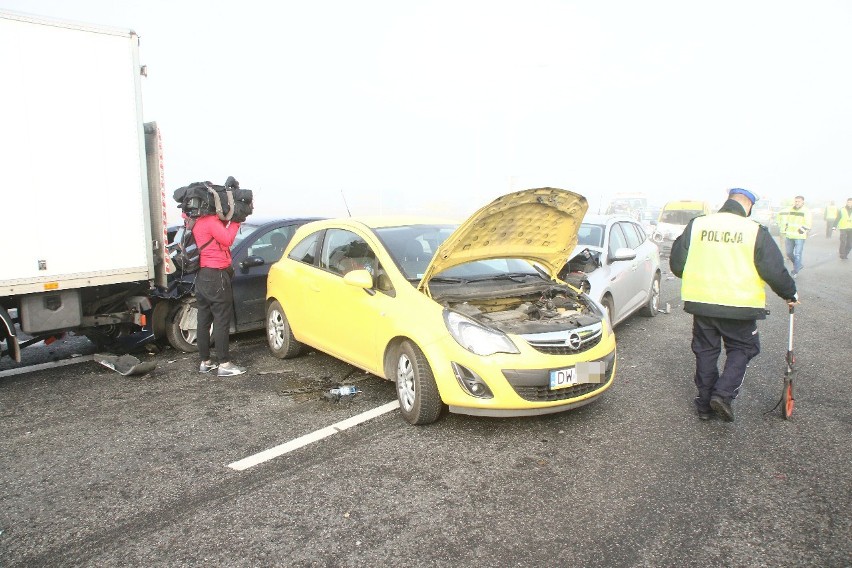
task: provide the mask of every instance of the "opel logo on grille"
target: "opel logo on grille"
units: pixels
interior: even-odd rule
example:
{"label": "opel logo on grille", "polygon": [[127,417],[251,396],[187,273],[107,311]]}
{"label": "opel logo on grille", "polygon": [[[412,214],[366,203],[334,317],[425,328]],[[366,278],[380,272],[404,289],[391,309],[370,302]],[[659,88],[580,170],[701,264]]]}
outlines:
{"label": "opel logo on grille", "polygon": [[565,344],[574,351],[580,348],[582,341],[580,337],[577,333],[573,332],[572,331],[566,340]]}

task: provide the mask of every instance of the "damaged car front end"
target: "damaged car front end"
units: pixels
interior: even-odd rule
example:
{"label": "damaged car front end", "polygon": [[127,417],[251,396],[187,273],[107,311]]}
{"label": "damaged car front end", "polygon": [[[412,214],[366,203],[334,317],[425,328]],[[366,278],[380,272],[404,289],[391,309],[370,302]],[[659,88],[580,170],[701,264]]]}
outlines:
{"label": "damaged car front end", "polygon": [[[525,416],[561,412],[593,401],[611,387],[616,371],[615,339],[603,309],[579,288],[555,277],[577,242],[577,230],[588,206],[582,195],[556,188],[537,188],[501,196],[460,225],[420,219],[337,219],[310,224],[300,228],[281,261],[270,271],[268,287],[268,333],[272,354],[284,358],[299,354],[301,345],[309,345],[396,383],[402,416],[413,425],[437,421],[444,407],[455,413],[488,416]],[[323,297],[323,309],[318,312],[314,298]]]}

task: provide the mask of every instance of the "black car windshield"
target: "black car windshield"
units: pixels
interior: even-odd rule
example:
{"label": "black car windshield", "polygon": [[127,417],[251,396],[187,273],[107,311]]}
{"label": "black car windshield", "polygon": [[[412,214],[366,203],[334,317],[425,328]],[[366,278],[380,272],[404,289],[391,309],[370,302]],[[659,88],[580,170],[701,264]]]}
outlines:
{"label": "black car windshield", "polygon": [[258,226],[250,224],[243,222],[240,227],[231,246],[232,251],[237,245],[247,237],[253,233],[258,229]]}
{"label": "black car windshield", "polygon": [[[421,279],[439,246],[452,234],[456,227],[452,225],[411,225],[407,226],[380,228],[374,230],[395,262],[408,280],[416,282]],[[434,281],[439,282],[443,279],[454,282],[464,282],[497,278],[524,278],[530,276],[540,277],[539,273],[532,264],[522,259],[503,258],[472,261],[435,274]]]}

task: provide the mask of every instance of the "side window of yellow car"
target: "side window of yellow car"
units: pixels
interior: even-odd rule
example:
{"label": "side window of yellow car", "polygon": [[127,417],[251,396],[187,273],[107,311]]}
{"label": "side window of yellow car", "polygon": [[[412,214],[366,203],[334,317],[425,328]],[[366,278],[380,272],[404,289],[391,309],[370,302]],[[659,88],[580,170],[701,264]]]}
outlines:
{"label": "side window of yellow car", "polygon": [[320,256],[320,267],[340,275],[344,275],[352,270],[361,269],[366,269],[372,273],[372,263],[375,259],[375,255],[365,241],[355,233],[340,229],[330,229],[326,232]]}
{"label": "side window of yellow car", "polygon": [[321,231],[310,234],[302,240],[302,241],[295,245],[288,256],[290,259],[313,265],[315,262],[317,245]]}
{"label": "side window of yellow car", "polygon": [[374,277],[374,288],[381,291],[386,292],[394,290],[386,273],[379,263],[373,250],[362,238],[353,232],[341,229],[331,229],[326,232],[320,256],[320,267],[342,276],[351,271],[360,269],[368,271]]}

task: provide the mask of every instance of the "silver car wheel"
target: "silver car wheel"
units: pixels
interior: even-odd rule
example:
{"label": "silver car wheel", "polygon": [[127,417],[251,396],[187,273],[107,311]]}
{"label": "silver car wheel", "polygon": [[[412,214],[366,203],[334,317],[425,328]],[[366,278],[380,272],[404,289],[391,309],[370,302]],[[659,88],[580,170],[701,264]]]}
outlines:
{"label": "silver car wheel", "polygon": [[399,400],[405,411],[411,411],[414,405],[416,392],[415,372],[411,361],[406,354],[402,353],[399,356],[397,368],[397,387]]}
{"label": "silver car wheel", "polygon": [[283,316],[281,312],[277,310],[272,310],[268,317],[267,331],[270,343],[275,349],[281,349],[284,343],[285,325]]}
{"label": "silver car wheel", "polygon": [[660,291],[660,282],[658,278],[655,278],[652,284],[651,291],[650,308],[653,312],[657,311],[659,307]]}

